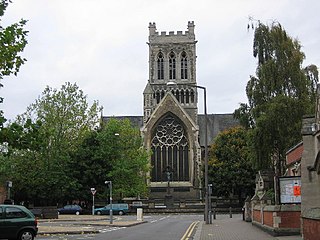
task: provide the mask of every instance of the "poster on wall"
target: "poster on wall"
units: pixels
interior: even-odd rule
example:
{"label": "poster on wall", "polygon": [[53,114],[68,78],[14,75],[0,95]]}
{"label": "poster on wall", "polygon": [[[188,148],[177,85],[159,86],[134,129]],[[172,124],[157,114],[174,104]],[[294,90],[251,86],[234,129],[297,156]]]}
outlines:
{"label": "poster on wall", "polygon": [[301,203],[301,177],[299,176],[293,176],[291,177],[279,177],[280,193],[280,203],[283,204],[294,204]]}

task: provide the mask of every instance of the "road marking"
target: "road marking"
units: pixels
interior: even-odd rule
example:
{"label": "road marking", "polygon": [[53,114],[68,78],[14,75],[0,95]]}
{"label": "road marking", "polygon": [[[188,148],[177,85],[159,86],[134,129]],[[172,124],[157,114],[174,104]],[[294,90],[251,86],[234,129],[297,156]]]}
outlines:
{"label": "road marking", "polygon": [[196,222],[192,222],[185,233],[181,239],[182,240],[186,240],[190,239],[191,236],[193,232],[195,227],[196,227],[199,222],[200,221],[194,221]]}
{"label": "road marking", "polygon": [[127,227],[109,227],[111,228],[103,229],[99,230],[100,233],[104,233],[118,230],[126,228]]}

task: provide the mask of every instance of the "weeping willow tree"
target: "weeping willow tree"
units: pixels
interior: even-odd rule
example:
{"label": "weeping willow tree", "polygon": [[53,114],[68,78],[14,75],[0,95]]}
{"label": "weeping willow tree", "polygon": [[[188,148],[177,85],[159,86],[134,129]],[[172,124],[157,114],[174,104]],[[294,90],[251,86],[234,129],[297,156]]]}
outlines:
{"label": "weeping willow tree", "polygon": [[305,56],[301,49],[301,45],[299,41],[289,36],[278,21],[268,25],[258,22],[254,28],[253,55],[257,60],[257,66],[255,74],[250,77],[246,87],[246,92],[249,103],[241,103],[239,108],[234,113],[235,117],[239,119],[241,124],[250,131],[251,151],[251,158],[258,169],[272,169],[274,166],[279,176],[284,172],[285,152],[302,139],[301,133],[301,122],[304,114],[314,114],[314,109],[316,93],[316,87],[318,80],[318,71],[316,66],[312,65],[305,67],[302,66]]}

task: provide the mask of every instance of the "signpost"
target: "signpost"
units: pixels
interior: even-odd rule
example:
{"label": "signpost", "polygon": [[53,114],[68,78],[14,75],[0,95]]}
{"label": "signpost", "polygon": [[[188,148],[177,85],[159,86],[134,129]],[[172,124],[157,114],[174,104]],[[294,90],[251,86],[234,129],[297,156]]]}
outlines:
{"label": "signpost", "polygon": [[95,206],[94,208],[95,205],[94,198],[96,191],[96,189],[95,188],[91,188],[91,192],[93,197],[92,212],[92,215],[94,215],[94,210]]}

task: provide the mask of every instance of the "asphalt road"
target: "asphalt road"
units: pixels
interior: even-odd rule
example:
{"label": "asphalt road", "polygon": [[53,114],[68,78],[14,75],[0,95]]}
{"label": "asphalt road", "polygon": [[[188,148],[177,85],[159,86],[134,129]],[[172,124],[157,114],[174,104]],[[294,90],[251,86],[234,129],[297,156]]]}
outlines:
{"label": "asphalt road", "polygon": [[[124,240],[180,240],[184,235],[187,231],[191,224],[196,221],[200,221],[203,219],[203,215],[178,215],[154,215],[144,216],[144,220],[148,221],[146,223],[130,227],[109,227],[105,226],[100,228],[100,233],[94,234],[66,235],[39,236],[35,239],[40,240],[46,240],[44,239],[53,240],[82,240],[86,239],[107,240],[111,239]],[[125,218],[130,218],[133,216],[122,216]]]}

